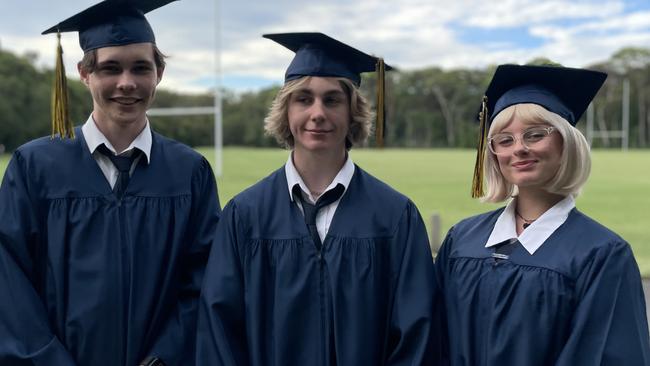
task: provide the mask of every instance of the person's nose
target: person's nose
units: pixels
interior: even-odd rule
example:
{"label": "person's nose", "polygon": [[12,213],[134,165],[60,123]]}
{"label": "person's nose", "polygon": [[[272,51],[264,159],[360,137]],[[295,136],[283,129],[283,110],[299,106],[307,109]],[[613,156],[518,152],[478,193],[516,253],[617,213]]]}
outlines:
{"label": "person's nose", "polygon": [[319,122],[324,120],[325,118],[325,107],[322,100],[319,98],[315,98],[313,103],[310,108],[310,118],[312,121]]}
{"label": "person's nose", "polygon": [[513,153],[517,155],[526,154],[529,152],[529,148],[525,144],[523,138],[523,136],[518,136],[520,137],[515,137],[515,141],[513,147]]}
{"label": "person's nose", "polygon": [[126,91],[131,91],[135,89],[136,87],[135,77],[129,72],[125,70],[119,77],[117,86],[119,90]]}

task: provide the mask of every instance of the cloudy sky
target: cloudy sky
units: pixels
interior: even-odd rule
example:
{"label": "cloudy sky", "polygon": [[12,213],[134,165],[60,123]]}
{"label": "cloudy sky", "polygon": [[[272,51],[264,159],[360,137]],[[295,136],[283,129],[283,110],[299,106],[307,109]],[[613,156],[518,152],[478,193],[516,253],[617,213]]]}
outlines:
{"label": "cloudy sky", "polygon": [[[260,35],[264,33],[303,31],[320,31],[362,50],[385,58],[386,62],[402,69],[416,69],[434,65],[446,68],[465,67],[480,68],[490,64],[511,62],[522,63],[535,57],[544,56],[568,66],[579,67],[607,59],[620,48],[629,46],[650,48],[650,0],[338,0],[316,1],[281,0],[181,0],[149,13],[148,18],[156,33],[158,46],[171,57],[161,87],[189,92],[208,91],[218,79],[224,87],[236,90],[248,90],[281,83],[285,69],[294,54]],[[51,67],[54,59],[55,35],[41,36],[39,32],[94,4],[95,0],[3,0],[0,15],[0,47],[18,53],[37,52],[39,65]],[[82,56],[75,33],[63,35],[64,56],[69,77],[77,77],[75,64]],[[219,79],[216,52],[221,49]]]}

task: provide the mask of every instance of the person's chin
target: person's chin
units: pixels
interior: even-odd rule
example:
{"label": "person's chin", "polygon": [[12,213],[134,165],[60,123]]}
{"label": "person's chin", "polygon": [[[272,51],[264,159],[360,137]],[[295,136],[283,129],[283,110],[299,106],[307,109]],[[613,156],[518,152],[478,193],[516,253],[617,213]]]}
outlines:
{"label": "person's chin", "polygon": [[334,144],[330,141],[309,141],[311,142],[305,144],[306,151],[307,150],[309,150],[315,152],[325,152],[334,150],[338,148],[336,144]]}
{"label": "person's chin", "polygon": [[117,122],[121,124],[132,124],[142,120],[145,118],[145,113],[142,111],[119,111],[115,114],[113,119]]}
{"label": "person's chin", "polygon": [[316,152],[319,151],[326,151],[331,149],[331,145],[321,142],[316,142],[314,143],[306,144],[306,149],[312,151]]}
{"label": "person's chin", "polygon": [[534,188],[536,189],[543,188],[545,185],[544,181],[538,177],[525,177],[527,178],[523,178],[515,179],[515,180],[514,184],[520,188],[527,188],[531,189]]}
{"label": "person's chin", "polygon": [[511,175],[511,183],[516,185],[520,187],[526,187],[535,185],[540,182],[539,175],[534,172],[518,172]]}

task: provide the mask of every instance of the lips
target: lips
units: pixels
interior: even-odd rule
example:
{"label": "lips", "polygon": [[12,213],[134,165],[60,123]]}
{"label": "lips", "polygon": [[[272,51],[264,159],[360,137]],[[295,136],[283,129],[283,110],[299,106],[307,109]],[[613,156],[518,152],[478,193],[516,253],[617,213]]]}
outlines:
{"label": "lips", "polygon": [[331,132],[331,130],[312,129],[307,129],[306,131],[310,133],[319,134],[323,134]]}
{"label": "lips", "polygon": [[133,105],[139,102],[141,99],[133,97],[112,97],[114,98],[110,98],[110,100],[117,103],[121,105],[128,106]]}
{"label": "lips", "polygon": [[524,161],[519,161],[512,164],[511,165],[515,168],[521,169],[528,168],[532,166],[536,163],[537,163],[537,160],[522,160]]}

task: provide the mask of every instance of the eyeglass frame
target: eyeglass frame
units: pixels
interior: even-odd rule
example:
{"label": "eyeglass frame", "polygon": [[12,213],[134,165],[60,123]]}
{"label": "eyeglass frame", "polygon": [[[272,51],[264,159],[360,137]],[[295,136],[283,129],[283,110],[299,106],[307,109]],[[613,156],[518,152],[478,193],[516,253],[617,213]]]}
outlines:
{"label": "eyeglass frame", "polygon": [[492,145],[492,141],[499,135],[511,135],[514,141],[513,148],[517,141],[527,150],[530,150],[530,148],[523,137],[527,133],[533,130],[542,130],[546,131],[546,135],[539,140],[534,143],[542,141],[555,131],[558,131],[556,127],[552,126],[547,126],[545,127],[532,127],[526,130],[522,133],[517,135],[510,133],[498,133],[490,137],[487,141],[488,145],[488,149],[495,155],[504,155],[510,152],[497,153]]}

